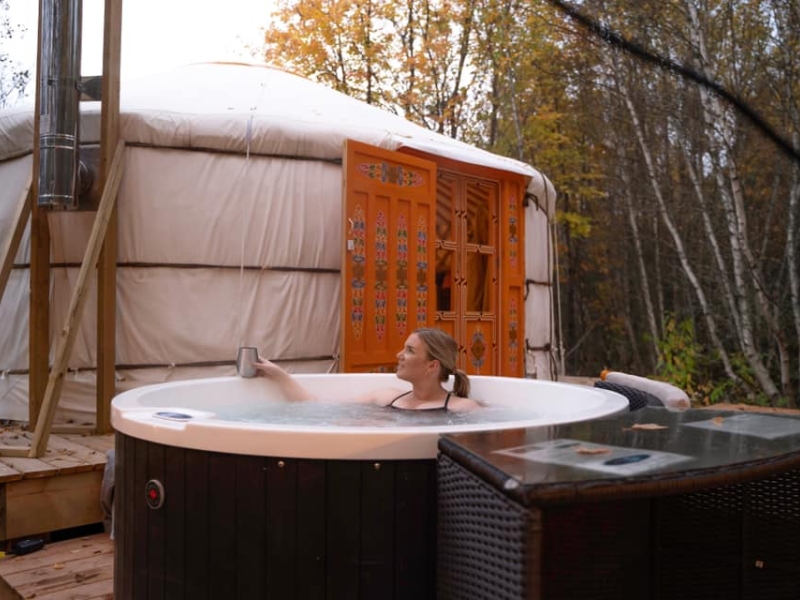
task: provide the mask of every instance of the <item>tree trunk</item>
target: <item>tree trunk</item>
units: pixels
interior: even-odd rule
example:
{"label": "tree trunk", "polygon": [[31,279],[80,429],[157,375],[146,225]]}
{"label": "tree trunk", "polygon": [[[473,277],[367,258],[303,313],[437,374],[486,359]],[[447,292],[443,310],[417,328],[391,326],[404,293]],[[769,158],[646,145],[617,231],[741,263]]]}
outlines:
{"label": "tree trunk", "polygon": [[[797,255],[797,248],[799,243],[796,236],[800,225],[797,218],[800,213],[800,166],[795,165],[793,169],[793,178],[789,201],[789,214],[787,230],[787,259],[789,271],[790,293],[793,320],[798,348],[796,380],[800,386],[800,261]],[[793,142],[795,147],[800,147],[800,134],[795,134]],[[796,407],[797,404],[797,394],[793,394],[791,399]]]}
{"label": "tree trunk", "polygon": [[[622,192],[631,232],[639,277],[639,292],[645,304],[646,316],[651,339],[649,347],[651,352],[649,369],[654,372],[660,360],[660,354],[658,342],[661,336],[656,319],[650,289],[650,284],[638,227],[638,213],[634,209],[631,194],[632,186],[627,169],[622,168],[620,174],[622,178],[624,191]],[[620,163],[624,165],[624,160],[620,156]],[[630,324],[628,319],[625,324]]]}
{"label": "tree trunk", "polygon": [[[755,292],[758,297],[762,316],[764,307],[761,287],[756,285],[748,289],[748,275],[752,275],[752,255],[749,251],[744,200],[733,155],[733,145],[731,141],[730,116],[725,114],[717,98],[712,96],[705,88],[700,87],[700,96],[711,153],[716,162],[724,160],[728,174],[727,179],[720,164],[716,165],[715,174],[728,225],[730,249],[733,265],[733,288],[740,319],[738,330],[743,353],[762,390],[774,404],[781,395],[762,359],[754,339],[749,292]],[[694,45],[703,73],[711,80],[704,35],[698,17],[696,6],[690,0],[686,2],[689,16],[689,33]]]}
{"label": "tree trunk", "polygon": [[701,284],[689,262],[680,233],[672,220],[667,208],[659,183],[652,156],[644,138],[644,134],[635,108],[631,100],[626,83],[618,78],[618,83],[630,115],[633,126],[647,169],[652,189],[658,204],[659,214],[673,240],[674,246],[684,273],[689,281],[701,306],[702,313],[712,341],[723,363],[726,374],[733,380],[739,380],[734,371],[730,359],[719,337],[715,321],[703,288]]}

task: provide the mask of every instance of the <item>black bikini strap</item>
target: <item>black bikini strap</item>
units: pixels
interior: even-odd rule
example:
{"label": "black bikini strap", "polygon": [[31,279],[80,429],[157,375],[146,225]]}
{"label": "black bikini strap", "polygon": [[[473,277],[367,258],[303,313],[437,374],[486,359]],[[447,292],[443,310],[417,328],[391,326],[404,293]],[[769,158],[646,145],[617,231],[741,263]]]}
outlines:
{"label": "black bikini strap", "polygon": [[396,397],[390,402],[389,407],[393,407],[394,403],[401,398],[410,394],[413,390],[409,391],[401,394]]}
{"label": "black bikini strap", "polygon": [[443,408],[446,410],[447,410],[449,401],[451,397],[452,393],[451,392],[447,392],[449,393],[447,394]]}

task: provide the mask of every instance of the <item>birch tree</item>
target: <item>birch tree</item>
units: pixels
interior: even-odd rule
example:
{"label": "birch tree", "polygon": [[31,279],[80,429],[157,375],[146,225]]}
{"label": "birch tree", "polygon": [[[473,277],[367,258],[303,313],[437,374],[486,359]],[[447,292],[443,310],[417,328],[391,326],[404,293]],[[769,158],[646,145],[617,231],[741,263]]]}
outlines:
{"label": "birch tree", "polygon": [[666,199],[659,182],[660,180],[650,148],[646,141],[638,113],[632,101],[630,92],[626,83],[622,78],[618,78],[617,83],[630,116],[631,121],[643,160],[647,168],[648,179],[652,187],[653,195],[656,199],[660,217],[672,237],[675,250],[687,280],[691,286],[701,307],[703,317],[705,321],[711,338],[729,377],[733,379],[737,378],[726,350],[719,336],[716,321],[705,291],[690,262],[683,239],[668,208]]}
{"label": "birch tree", "polygon": [[[791,132],[792,145],[796,148],[800,147],[800,5],[790,0],[774,0],[772,3],[775,27],[775,35],[774,46],[776,50],[775,70],[783,75],[774,87],[774,92],[780,103],[781,112],[784,116],[785,129]],[[789,293],[796,348],[796,371],[794,376],[800,388],[800,258],[798,254],[800,250],[800,164],[790,165],[791,175],[791,185],[789,193],[788,219],[786,233],[786,258],[789,281]]]}
{"label": "birch tree", "polygon": [[[749,240],[744,193],[738,173],[738,166],[735,155],[733,125],[735,118],[730,109],[722,106],[719,100],[702,87],[699,91],[710,149],[710,157],[715,166],[715,175],[719,194],[728,227],[734,294],[739,326],[736,330],[742,350],[762,390],[773,402],[781,395],[762,359],[755,339],[753,315],[750,299],[755,294],[762,315],[767,321],[777,340],[781,353],[781,372],[785,373],[786,358],[785,345],[780,338],[779,330],[771,316],[761,279],[757,271]],[[711,80],[715,79],[707,51],[704,29],[701,25],[695,0],[686,0],[686,6],[690,38],[694,46],[695,57],[702,72]]]}

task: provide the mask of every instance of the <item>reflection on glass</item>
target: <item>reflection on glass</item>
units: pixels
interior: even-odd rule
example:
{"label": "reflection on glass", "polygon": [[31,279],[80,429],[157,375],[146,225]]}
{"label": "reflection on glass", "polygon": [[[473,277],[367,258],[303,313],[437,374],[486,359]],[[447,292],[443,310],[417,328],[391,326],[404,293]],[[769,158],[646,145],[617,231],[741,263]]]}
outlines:
{"label": "reflection on glass", "polygon": [[[490,218],[489,207],[496,191],[496,186],[482,184],[475,181],[467,181],[466,243],[484,247],[491,244],[490,233]],[[466,258],[466,271],[465,275],[466,291],[466,310],[472,312],[486,312],[490,310],[490,301],[488,262],[488,255],[479,253],[476,248],[468,248]]]}
{"label": "reflection on glass", "polygon": [[437,308],[438,311],[449,311],[453,310],[453,297],[452,293],[453,273],[453,251],[442,249],[436,249],[436,274]]}
{"label": "reflection on glass", "polygon": [[467,243],[485,245],[490,243],[489,234],[489,215],[488,204],[490,193],[494,188],[486,186],[481,186],[473,182],[468,185],[467,206]]}
{"label": "reflection on glass", "polygon": [[488,255],[472,252],[468,252],[467,257],[467,275],[466,279],[467,295],[467,311],[482,312],[490,311],[488,287],[489,283],[488,276]]}
{"label": "reflection on glass", "polygon": [[436,235],[439,240],[453,241],[454,237],[454,226],[453,209],[455,180],[451,177],[444,174],[440,173],[437,183],[436,214]]}

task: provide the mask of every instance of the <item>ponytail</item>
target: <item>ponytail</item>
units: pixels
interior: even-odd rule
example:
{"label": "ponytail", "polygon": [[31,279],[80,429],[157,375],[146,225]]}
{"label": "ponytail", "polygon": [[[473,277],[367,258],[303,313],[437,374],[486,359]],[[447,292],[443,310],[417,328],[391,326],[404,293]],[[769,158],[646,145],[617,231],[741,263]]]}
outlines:
{"label": "ponytail", "polygon": [[469,397],[470,389],[470,382],[465,372],[456,368],[453,372],[454,379],[453,392],[456,396],[465,398]]}

